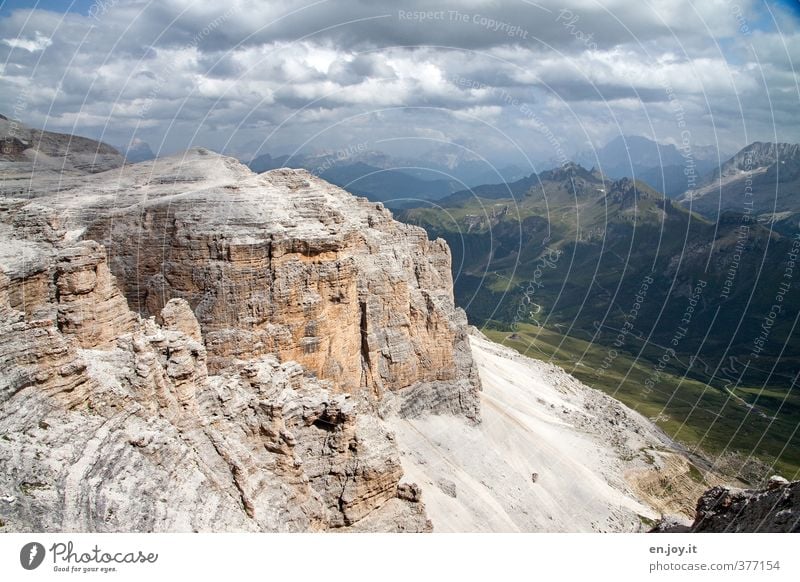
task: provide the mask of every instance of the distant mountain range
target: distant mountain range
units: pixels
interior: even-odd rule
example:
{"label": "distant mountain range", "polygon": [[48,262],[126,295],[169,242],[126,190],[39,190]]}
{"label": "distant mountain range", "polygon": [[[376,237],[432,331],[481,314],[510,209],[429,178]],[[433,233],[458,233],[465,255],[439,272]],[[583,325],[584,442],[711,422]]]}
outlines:
{"label": "distant mountain range", "polygon": [[[554,332],[561,337],[550,346],[552,357],[575,367],[568,370],[589,384],[605,387],[628,404],[668,419],[662,426],[687,433],[696,430],[703,447],[724,449],[723,432],[703,435],[704,427],[730,422],[729,431],[737,434],[729,446],[751,451],[758,439],[759,455],[776,460],[795,436],[800,400],[791,387],[800,370],[800,343],[793,340],[794,323],[800,315],[800,279],[793,264],[799,249],[795,238],[770,230],[769,225],[753,221],[743,230],[741,213],[726,212],[716,221],[692,212],[678,203],[638,180],[611,177],[573,163],[507,184],[482,186],[452,194],[433,205],[400,211],[399,219],[427,228],[431,237],[443,237],[452,248],[456,298],[474,324],[509,333],[511,344],[531,349]],[[799,146],[754,143],[703,179],[706,190],[692,202],[708,200],[722,177],[725,207],[735,207],[745,158],[753,168],[754,184],[762,193],[770,185],[788,213],[800,208],[794,188],[797,177],[792,160]],[[784,459],[795,471],[800,465],[797,447]],[[725,420],[714,417],[724,408]]]}
{"label": "distant mountain range", "polygon": [[797,233],[800,216],[800,144],[754,142],[742,150],[698,183],[697,187],[682,194],[679,198],[681,204],[715,221],[726,214],[736,214],[767,225],[772,224],[774,229],[789,234]]}
{"label": "distant mountain range", "polygon": [[729,154],[722,153],[714,146],[701,146],[693,145],[682,152],[673,144],[660,144],[643,136],[617,136],[600,149],[583,151],[577,155],[575,161],[588,168],[595,167],[605,175],[614,179],[629,177],[639,180],[671,198],[681,195],[692,183],[692,179],[706,174],[719,166],[720,162],[728,158]]}
{"label": "distant mountain range", "polygon": [[[489,185],[516,183],[534,174],[534,168],[511,164],[493,164],[457,144],[439,146],[416,157],[390,155],[384,152],[357,148],[353,151],[328,152],[313,154],[278,155],[262,154],[246,162],[252,170],[262,172],[284,166],[306,169],[333,183],[372,200],[382,202],[391,208],[407,208],[422,200],[436,200],[458,191]],[[718,167],[720,160],[729,157],[712,146],[693,146],[689,153],[682,153],[674,145],[657,143],[647,138],[638,136],[619,136],[601,148],[577,154],[575,161],[587,168],[595,168],[609,178],[618,179],[624,177],[636,178],[670,197],[677,197],[701,177]],[[533,162],[541,168],[542,162]]]}
{"label": "distant mountain range", "polygon": [[437,200],[457,191],[481,184],[514,181],[526,175],[523,169],[513,164],[498,168],[485,161],[472,156],[465,156],[454,147],[440,147],[421,158],[394,157],[380,151],[366,150],[272,156],[268,154],[262,154],[249,161],[248,165],[253,171],[262,172],[283,167],[304,168],[330,182],[371,200],[381,202],[391,208],[403,208],[416,205],[420,201]]}

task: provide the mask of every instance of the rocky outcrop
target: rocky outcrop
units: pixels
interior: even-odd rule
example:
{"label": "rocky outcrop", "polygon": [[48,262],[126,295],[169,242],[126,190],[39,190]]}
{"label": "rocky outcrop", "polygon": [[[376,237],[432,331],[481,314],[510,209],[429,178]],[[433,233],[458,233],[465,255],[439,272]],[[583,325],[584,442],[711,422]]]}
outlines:
{"label": "rocky outcrop", "polygon": [[200,149],[187,155],[70,182],[68,175],[56,197],[33,175],[28,199],[4,198],[0,210],[0,528],[13,531],[427,531],[431,529],[417,486],[402,481],[399,448],[382,415],[452,413],[466,422],[477,421],[479,382],[466,337],[465,316],[453,307],[448,248],[440,241],[429,241],[422,230],[395,223],[388,212],[301,172],[283,170],[259,177],[229,159]]}
{"label": "rocky outcrop", "polygon": [[[397,487],[402,471],[393,437],[376,417],[359,413],[349,394],[332,395],[330,384],[314,379],[296,362],[280,363],[271,355],[239,364],[218,377],[207,375],[205,347],[191,333],[199,328],[185,300],[171,300],[162,313],[163,328],[151,320],[137,321],[133,331],[121,330],[112,348],[103,336],[61,333],[52,319],[25,321],[24,314],[9,308],[6,293],[8,278],[3,276],[0,289],[3,316],[0,362],[13,373],[0,375],[0,467],[0,519],[12,531],[153,531],[196,530],[295,531],[322,530],[354,525],[367,516],[385,530],[422,531],[430,528],[420,502],[399,499]],[[76,338],[81,337],[86,347],[81,349]]]}
{"label": "rocky outcrop", "polygon": [[396,222],[381,205],[358,199],[302,170],[283,169],[257,175],[235,160],[197,148],[182,156],[133,165],[74,184],[62,185],[59,197],[39,197],[36,202],[54,209],[70,231],[81,231],[83,238],[100,241],[108,248],[109,264],[132,308],[144,317],[157,316],[170,298],[187,299],[200,324],[212,373],[218,373],[236,361],[271,354],[300,363],[317,377],[331,381],[336,392],[348,393],[375,406],[411,414],[442,410],[478,419],[477,390],[479,385],[464,331],[466,316],[453,305],[449,249],[442,240],[429,241],[424,230]]}
{"label": "rocky outcrop", "polygon": [[87,241],[59,251],[55,272],[55,291],[58,308],[57,321],[59,329],[66,335],[74,337],[83,348],[110,347],[119,335],[134,330],[136,317],[129,310],[126,301],[115,284],[115,279],[107,268],[105,248],[93,241]]}
{"label": "rocky outcrop", "polygon": [[724,533],[742,532],[755,533],[800,533],[800,481],[789,482],[781,477],[772,477],[765,489],[741,489],[719,486],[710,489],[699,498],[697,505],[697,511],[693,523],[687,524],[668,519],[662,521],[652,531],[656,533],[687,533],[691,532]]}
{"label": "rocky outcrop", "polygon": [[714,173],[712,180],[738,175],[742,172],[750,172],[758,168],[766,167],[784,160],[797,160],[800,156],[800,144],[761,142],[754,142],[741,150],[721,166],[719,170]]}
{"label": "rocky outcrop", "polygon": [[62,171],[80,173],[95,173],[118,167],[123,164],[124,158],[116,149],[104,143],[82,137],[32,129],[19,122],[2,116],[0,120],[0,160],[26,164],[34,164],[44,168],[59,165]]}

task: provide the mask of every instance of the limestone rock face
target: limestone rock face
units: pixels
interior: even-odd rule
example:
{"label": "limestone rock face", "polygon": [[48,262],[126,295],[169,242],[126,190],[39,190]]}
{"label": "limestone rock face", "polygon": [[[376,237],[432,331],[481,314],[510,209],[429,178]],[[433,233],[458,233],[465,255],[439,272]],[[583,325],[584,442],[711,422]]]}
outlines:
{"label": "limestone rock face", "polygon": [[464,332],[465,316],[453,304],[449,250],[443,240],[429,241],[424,230],[396,222],[381,205],[356,198],[302,170],[283,169],[257,175],[234,160],[198,148],[178,157],[128,166],[62,188],[58,198],[36,200],[55,209],[70,231],[80,230],[84,238],[100,241],[108,248],[110,269],[117,277],[132,309],[143,316],[156,316],[171,298],[185,298],[198,319],[208,353],[208,368],[215,374],[236,361],[269,354],[298,362],[321,379],[331,380],[335,391],[348,393],[378,405],[389,391],[401,396],[396,404],[409,415],[427,411],[452,411],[478,419],[478,382]]}
{"label": "limestone rock face", "polygon": [[452,413],[469,422],[478,420],[478,379],[467,342],[465,315],[453,306],[448,248],[440,241],[429,242],[422,230],[395,223],[383,208],[358,199],[303,172],[284,170],[256,176],[235,161],[198,149],[181,158],[161,160],[70,181],[67,175],[54,197],[47,178],[39,191],[34,173],[26,198],[0,197],[0,530],[6,531],[382,531],[430,531],[419,487],[400,481],[403,473],[398,446],[382,415]]}
{"label": "limestone rock face", "polygon": [[84,402],[95,386],[93,380],[85,375],[87,365],[80,356],[76,342],[60,333],[53,318],[26,318],[23,313],[11,308],[9,302],[10,279],[0,271],[0,371],[0,402],[5,402],[19,395],[25,397],[27,388],[35,391],[38,399],[52,396],[58,399],[60,405],[67,407],[77,406]]}
{"label": "limestone rock face", "polygon": [[8,307],[8,276],[0,280],[0,359],[4,372],[0,377],[0,467],[0,519],[11,531],[228,531],[313,531],[354,525],[367,516],[383,530],[422,531],[429,527],[421,504],[398,499],[397,487],[402,471],[394,438],[377,418],[358,412],[349,394],[333,395],[330,384],[312,378],[299,364],[265,356],[229,367],[222,376],[208,376],[204,345],[182,329],[199,329],[185,300],[171,300],[162,312],[163,328],[151,320],[136,320],[133,331],[118,330],[114,348],[103,337],[98,349],[80,349],[77,334],[65,335],[52,320],[25,320],[24,314]]}
{"label": "limestone rock face", "polygon": [[115,339],[122,333],[133,331],[136,318],[129,310],[126,301],[115,284],[114,278],[107,268],[105,248],[93,241],[87,241],[60,251],[55,275],[56,295],[58,303],[58,327],[64,334],[74,336],[83,348],[94,348],[112,345]]}

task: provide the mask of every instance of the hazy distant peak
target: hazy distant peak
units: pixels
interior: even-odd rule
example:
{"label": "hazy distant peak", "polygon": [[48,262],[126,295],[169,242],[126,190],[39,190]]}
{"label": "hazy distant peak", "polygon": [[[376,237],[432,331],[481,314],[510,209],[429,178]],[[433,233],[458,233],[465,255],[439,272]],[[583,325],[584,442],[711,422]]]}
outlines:
{"label": "hazy distant peak", "polygon": [[148,143],[138,138],[133,138],[126,146],[119,148],[128,163],[137,163],[154,159],[156,156]]}
{"label": "hazy distant peak", "polygon": [[543,180],[558,181],[573,178],[582,178],[591,181],[595,181],[597,176],[576,162],[567,162],[566,164],[543,172],[539,174],[539,178]]}

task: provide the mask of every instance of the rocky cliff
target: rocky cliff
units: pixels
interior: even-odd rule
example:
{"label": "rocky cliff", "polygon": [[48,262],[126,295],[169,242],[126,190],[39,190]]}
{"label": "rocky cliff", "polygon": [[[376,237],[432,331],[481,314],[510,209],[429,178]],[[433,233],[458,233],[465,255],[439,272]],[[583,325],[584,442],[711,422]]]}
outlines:
{"label": "rocky cliff", "polygon": [[423,230],[394,222],[388,212],[300,171],[280,170],[257,176],[234,160],[200,149],[179,156],[71,180],[66,175],[54,195],[50,175],[34,176],[24,198],[6,196],[0,203],[0,467],[0,523],[11,530],[130,531],[221,530],[302,531],[341,528],[388,531],[430,530],[423,506],[410,484],[399,484],[403,472],[395,439],[381,418],[387,415],[452,414],[477,423],[479,381],[468,344],[464,314],[453,307],[449,252],[443,241],[429,241]]}
{"label": "rocky cliff", "polygon": [[751,533],[800,533],[800,481],[791,482],[777,476],[770,479],[766,487],[762,489],[742,489],[720,486],[709,489],[698,500],[694,521],[690,523],[668,518],[661,521],[652,531],[656,533],[687,533],[691,532],[720,533],[746,532]]}
{"label": "rocky cliff", "polygon": [[693,467],[680,450],[646,419],[552,366],[521,357],[467,330],[465,315],[453,305],[450,252],[443,240],[430,241],[423,230],[396,222],[381,205],[356,198],[302,170],[281,169],[257,175],[231,158],[198,148],[182,155],[90,174],[83,171],[26,171],[25,161],[6,161],[2,170],[13,177],[0,185],[0,531],[431,531],[640,531],[667,509],[685,513],[687,491],[672,484],[689,482]]}
{"label": "rocky cliff", "polygon": [[390,401],[403,409],[450,410],[477,419],[476,376],[463,330],[466,319],[453,305],[449,250],[443,240],[429,241],[424,230],[396,222],[382,206],[358,199],[302,170],[276,170],[258,176],[237,161],[198,148],[180,156],[127,167],[98,176],[97,180],[62,186],[58,197],[49,197],[46,203],[58,213],[67,230],[81,230],[82,237],[102,242],[109,251],[110,264],[132,309],[144,317],[157,315],[170,298],[186,298],[197,317],[207,346],[209,369],[216,374],[234,361],[269,354],[298,362],[315,375],[331,381],[335,389],[377,405],[387,405],[386,394],[400,396]]}

